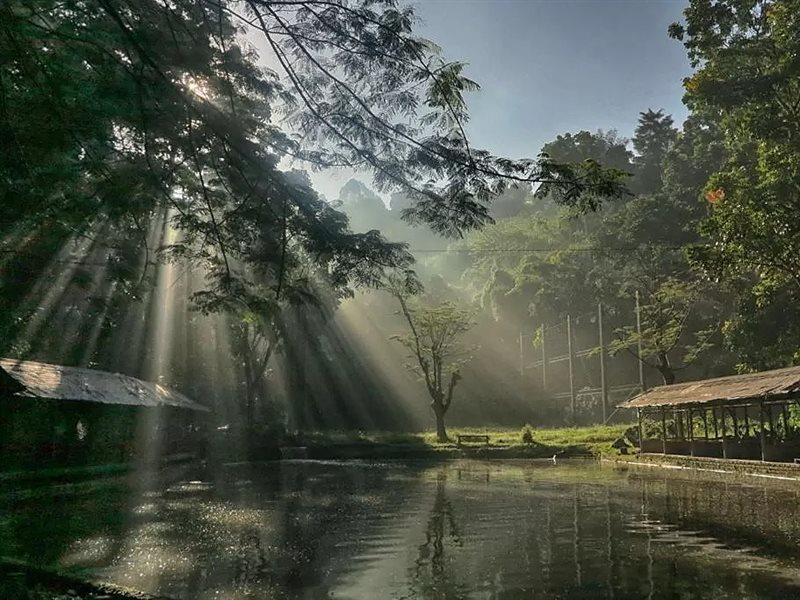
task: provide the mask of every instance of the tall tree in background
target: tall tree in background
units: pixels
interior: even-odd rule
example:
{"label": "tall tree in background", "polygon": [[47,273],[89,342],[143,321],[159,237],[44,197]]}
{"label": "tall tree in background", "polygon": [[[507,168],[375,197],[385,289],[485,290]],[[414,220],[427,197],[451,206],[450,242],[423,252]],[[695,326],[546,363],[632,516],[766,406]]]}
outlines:
{"label": "tall tree in background", "polygon": [[662,182],[662,170],[667,153],[677,134],[677,130],[673,127],[673,118],[662,110],[655,111],[650,109],[640,113],[638,122],[632,142],[637,155],[634,160],[636,168],[636,191],[640,193],[653,193],[660,189]]}

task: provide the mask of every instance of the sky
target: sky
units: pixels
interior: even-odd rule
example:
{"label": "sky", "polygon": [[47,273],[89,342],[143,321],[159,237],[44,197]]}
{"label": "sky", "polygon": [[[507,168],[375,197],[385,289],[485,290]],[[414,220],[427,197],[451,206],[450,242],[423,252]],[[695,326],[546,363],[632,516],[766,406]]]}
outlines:
{"label": "sky", "polygon": [[[482,85],[481,91],[468,95],[471,117],[468,129],[472,145],[489,149],[499,155],[515,158],[536,156],[543,145],[561,133],[615,129],[624,137],[632,136],[640,110],[664,108],[680,124],[687,115],[682,102],[682,79],[691,72],[683,46],[666,35],[668,25],[681,18],[684,0],[427,0],[414,3],[421,21],[417,32],[441,46],[445,59],[469,62],[465,74]],[[354,174],[350,172],[313,174],[314,186],[329,199],[337,198],[339,188]],[[358,176],[369,183],[369,174]]]}

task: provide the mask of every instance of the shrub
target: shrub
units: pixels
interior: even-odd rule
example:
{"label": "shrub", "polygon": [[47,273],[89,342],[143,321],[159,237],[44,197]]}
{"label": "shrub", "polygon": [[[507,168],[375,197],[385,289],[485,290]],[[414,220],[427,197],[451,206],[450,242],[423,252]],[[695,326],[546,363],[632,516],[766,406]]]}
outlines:
{"label": "shrub", "polygon": [[534,443],[533,429],[530,425],[526,424],[522,429],[522,435],[521,433],[522,442],[529,445]]}

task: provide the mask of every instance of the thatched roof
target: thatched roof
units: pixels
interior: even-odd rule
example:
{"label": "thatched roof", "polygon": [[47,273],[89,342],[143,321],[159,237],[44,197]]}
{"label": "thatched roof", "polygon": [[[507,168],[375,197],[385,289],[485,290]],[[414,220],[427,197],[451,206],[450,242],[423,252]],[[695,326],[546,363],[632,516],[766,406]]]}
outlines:
{"label": "thatched roof", "polygon": [[[0,376],[1,391],[13,396],[59,400],[82,401],[108,404],[151,407],[166,406],[202,411],[209,411],[207,407],[194,402],[182,394],[158,384],[144,381],[126,375],[82,368],[68,367],[37,362],[11,359],[0,359]],[[8,380],[12,380],[21,387],[16,387]]]}
{"label": "thatched roof", "polygon": [[658,387],[645,392],[626,402],[618,405],[623,408],[640,408],[717,403],[743,403],[761,400],[771,401],[789,398],[800,394],[800,366],[763,372],[730,376]]}

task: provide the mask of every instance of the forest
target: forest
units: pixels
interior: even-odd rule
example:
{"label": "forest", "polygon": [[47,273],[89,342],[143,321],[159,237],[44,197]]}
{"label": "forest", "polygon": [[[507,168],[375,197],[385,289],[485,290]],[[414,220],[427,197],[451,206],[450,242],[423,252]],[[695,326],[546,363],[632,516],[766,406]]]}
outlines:
{"label": "forest", "polygon": [[800,0],[569,1],[449,0],[0,0],[0,598],[13,600],[468,599],[560,598],[800,598]]}
{"label": "forest", "polygon": [[[657,107],[642,107],[635,131],[565,131],[530,158],[512,160],[471,146],[466,133],[468,96],[479,87],[464,74],[464,63],[445,61],[438,46],[413,34],[413,8],[386,3],[265,2],[97,2],[4,2],[0,73],[1,181],[0,342],[3,356],[118,371],[168,384],[231,415],[267,426],[390,428],[419,426],[427,411],[422,383],[402,369],[404,346],[390,340],[406,327],[390,289],[398,280],[418,313],[447,302],[469,315],[458,365],[444,366],[466,380],[452,417],[462,423],[570,422],[563,402],[551,398],[526,365],[542,346],[541,333],[573,316],[573,336],[593,326],[598,303],[605,307],[608,353],[627,381],[640,359],[650,385],[792,365],[798,361],[800,253],[798,146],[797,9],[793,2],[692,2],[665,35],[684,45],[695,72],[683,82],[689,117],[681,124]],[[356,174],[335,199],[325,199],[312,189],[307,172],[344,167]],[[271,49],[272,65],[265,66],[253,44]]]}

